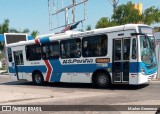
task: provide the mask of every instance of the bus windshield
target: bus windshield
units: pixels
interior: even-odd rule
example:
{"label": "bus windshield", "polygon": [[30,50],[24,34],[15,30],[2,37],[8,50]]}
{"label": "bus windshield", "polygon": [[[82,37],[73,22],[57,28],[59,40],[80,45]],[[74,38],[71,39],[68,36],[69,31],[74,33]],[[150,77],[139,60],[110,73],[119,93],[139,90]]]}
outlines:
{"label": "bus windshield", "polygon": [[155,59],[157,59],[155,57],[154,48],[153,48],[155,44],[155,42],[153,45],[154,40],[153,42],[154,38],[155,37],[146,36],[148,37],[142,36],[140,36],[140,43],[141,57],[142,62],[146,64],[147,65],[151,65],[155,63]]}
{"label": "bus windshield", "polygon": [[155,52],[155,48],[156,44],[155,41],[155,37],[153,36],[147,36],[150,42],[151,47],[153,51],[154,52]]}

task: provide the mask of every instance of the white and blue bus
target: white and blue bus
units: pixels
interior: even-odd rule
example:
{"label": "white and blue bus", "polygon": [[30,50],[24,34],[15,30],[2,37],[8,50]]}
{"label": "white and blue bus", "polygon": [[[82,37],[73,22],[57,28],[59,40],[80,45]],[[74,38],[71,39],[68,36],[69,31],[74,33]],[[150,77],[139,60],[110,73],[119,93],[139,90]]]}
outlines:
{"label": "white and blue bus", "polygon": [[7,38],[9,34],[5,34],[6,42],[6,49],[8,61],[8,70],[12,78],[19,80],[24,80],[33,81],[37,85],[41,85],[45,82],[57,82],[80,83],[91,83],[97,87],[107,87],[111,84],[124,84],[137,85],[145,83],[157,76],[157,63],[155,53],[155,39],[153,29],[149,26],[142,24],[128,24],[125,25],[93,30],[84,32],[68,31],[64,33],[44,35],[38,37],[34,40],[27,41],[11,42],[9,38]]}

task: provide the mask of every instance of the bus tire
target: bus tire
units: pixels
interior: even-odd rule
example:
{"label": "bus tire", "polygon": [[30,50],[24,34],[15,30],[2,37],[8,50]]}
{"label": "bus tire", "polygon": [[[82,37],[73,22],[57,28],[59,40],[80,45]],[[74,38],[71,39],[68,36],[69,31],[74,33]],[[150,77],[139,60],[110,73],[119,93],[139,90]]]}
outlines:
{"label": "bus tire", "polygon": [[95,87],[100,88],[106,88],[110,87],[111,84],[110,79],[110,78],[106,73],[102,72],[100,73],[96,73],[94,80],[95,78],[94,82],[95,82],[94,86],[95,84]]}
{"label": "bus tire", "polygon": [[40,86],[42,86],[44,83],[44,79],[42,73],[41,73],[37,71],[35,72],[34,72],[32,77],[33,81],[34,84]]}

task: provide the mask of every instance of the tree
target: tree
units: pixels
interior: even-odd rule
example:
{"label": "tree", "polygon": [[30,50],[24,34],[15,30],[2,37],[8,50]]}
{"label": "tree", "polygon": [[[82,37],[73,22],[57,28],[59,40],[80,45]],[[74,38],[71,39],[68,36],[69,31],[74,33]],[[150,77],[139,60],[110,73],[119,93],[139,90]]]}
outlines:
{"label": "tree", "polygon": [[[2,24],[0,24],[0,34],[7,33],[9,32],[9,20],[7,19],[6,18]],[[0,42],[0,50],[3,50],[4,46],[4,42]]]}
{"label": "tree", "polygon": [[34,30],[33,32],[32,30],[31,37],[32,35],[35,39],[36,37],[39,33],[37,30]]}
{"label": "tree", "polygon": [[151,7],[146,9],[143,14],[143,22],[146,24],[150,25],[155,23],[159,23],[160,21],[160,11],[157,7],[156,9],[155,6],[153,6]]}
{"label": "tree", "polygon": [[27,28],[26,28],[21,32],[24,33],[29,33],[31,31]]}
{"label": "tree", "polygon": [[[31,31],[27,28],[23,29],[22,31],[20,30],[14,29],[16,28],[12,28],[8,30],[10,31],[8,32],[13,33],[27,33],[27,34]],[[37,30],[35,30],[31,32],[31,35],[35,38],[39,33]]]}
{"label": "tree", "polygon": [[88,31],[92,29],[91,25],[87,25],[86,30]]}
{"label": "tree", "polygon": [[108,25],[110,24],[109,20],[107,19],[109,18],[103,17],[97,22],[96,27],[97,28],[101,28],[110,27]]}
{"label": "tree", "polygon": [[132,2],[128,2],[127,4],[124,4],[117,6],[116,10],[115,8],[115,13],[111,16],[111,20],[108,20],[108,19],[104,17],[99,20],[96,25],[96,28],[102,28],[111,26],[120,25],[131,23],[135,23],[135,24],[139,23],[143,23],[149,25],[153,24],[158,23],[160,22],[160,9],[153,7],[155,6],[150,7],[145,10],[144,11],[141,15],[139,11],[140,10],[135,9],[133,6]]}
{"label": "tree", "polygon": [[19,33],[19,31],[17,29],[13,28],[9,29],[9,32],[12,33]]}
{"label": "tree", "polygon": [[97,22],[96,27],[97,28],[104,28],[114,26],[117,24],[113,21],[110,21],[107,17],[103,17]]}
{"label": "tree", "polygon": [[127,4],[123,4],[119,6],[115,9],[115,12],[112,16],[112,20],[118,24],[119,25],[121,25],[129,23],[138,23],[142,22],[143,17],[140,13],[139,10],[135,9],[133,6],[132,2],[128,2]]}
{"label": "tree", "polygon": [[9,32],[12,33],[29,33],[31,31],[27,28],[23,29],[22,31],[20,30],[14,29],[16,28],[13,28],[9,29]]}
{"label": "tree", "polygon": [[0,24],[0,34],[7,33],[9,32],[9,20],[7,19],[6,18],[2,24]]}

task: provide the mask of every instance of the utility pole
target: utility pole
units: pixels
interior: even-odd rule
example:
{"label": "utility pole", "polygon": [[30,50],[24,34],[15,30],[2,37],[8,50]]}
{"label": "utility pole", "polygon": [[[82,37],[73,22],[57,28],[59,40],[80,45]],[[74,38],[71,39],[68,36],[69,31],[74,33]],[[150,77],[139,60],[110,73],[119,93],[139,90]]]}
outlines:
{"label": "utility pole", "polygon": [[75,23],[76,21],[75,15],[75,11],[76,1],[74,0],[72,0],[73,8],[72,9],[72,13],[73,17],[72,18],[74,19],[71,21]]}
{"label": "utility pole", "polygon": [[119,0],[108,0],[111,4],[113,7],[113,12],[115,13],[117,5],[118,5]]}

